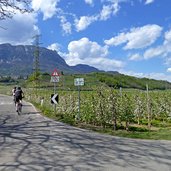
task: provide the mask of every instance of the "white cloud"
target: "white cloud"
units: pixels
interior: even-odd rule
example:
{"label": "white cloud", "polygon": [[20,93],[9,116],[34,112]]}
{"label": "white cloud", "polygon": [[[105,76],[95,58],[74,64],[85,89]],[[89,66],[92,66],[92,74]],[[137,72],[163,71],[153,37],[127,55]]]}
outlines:
{"label": "white cloud", "polygon": [[91,23],[97,20],[97,17],[95,16],[81,16],[79,20],[77,19],[75,19],[75,25],[76,29],[78,32],[83,30],[87,28]]}
{"label": "white cloud", "polygon": [[150,78],[152,78],[158,80],[165,80],[166,82],[166,80],[171,82],[171,75],[168,75],[164,73],[150,73]]}
{"label": "white cloud", "polygon": [[124,48],[125,50],[130,49],[135,49],[144,48],[148,46],[149,46],[154,43],[161,34],[162,28],[160,26],[153,24],[155,25],[146,25],[142,27],[133,28],[127,33],[120,33],[119,35],[108,40],[103,41],[108,45],[115,46],[125,43],[126,43],[126,46]]}
{"label": "white cloud", "polygon": [[43,14],[43,20],[44,20],[48,19],[52,17],[56,14],[57,10],[57,3],[61,1],[59,0],[48,0],[48,3],[47,0],[32,0],[32,7],[35,11],[39,11],[40,10]]}
{"label": "white cloud", "polygon": [[98,44],[95,42],[89,41],[89,39],[85,37],[77,41],[73,41],[69,43],[68,48],[69,52],[73,55],[72,56],[78,57],[79,55],[79,58],[84,59],[88,57],[88,58],[105,57],[108,53],[108,48],[106,46],[102,47]]}
{"label": "white cloud", "polygon": [[146,0],[145,3],[146,5],[149,4],[153,3],[155,1],[153,0]]}
{"label": "white cloud", "polygon": [[125,33],[120,33],[118,36],[114,37],[111,38],[111,39],[103,41],[106,42],[104,43],[110,46],[117,46],[128,41],[127,37]]}
{"label": "white cloud", "polygon": [[116,14],[118,12],[119,8],[118,2],[113,3],[115,2],[111,3],[113,4],[108,5],[104,5],[102,10],[101,10],[100,14],[97,14],[93,16],[82,16],[78,19],[76,18],[74,23],[75,23],[76,30],[79,32],[80,31],[84,30],[91,24],[96,21],[101,20],[106,20],[110,18],[112,14]]}
{"label": "white cloud", "polygon": [[168,67],[167,72],[171,72],[171,68],[169,68]]}
{"label": "white cloud", "polygon": [[171,66],[171,57],[167,57],[165,60],[165,65],[170,66]]}
{"label": "white cloud", "polygon": [[92,6],[93,4],[93,0],[85,0],[85,4],[86,3]]}
{"label": "white cloud", "polygon": [[159,45],[159,46],[147,49],[144,54],[144,58],[147,59],[157,57],[164,57],[164,58],[168,57],[169,54],[170,56],[171,50],[171,30],[170,30],[166,32],[165,33],[165,37],[164,35],[165,40],[164,40],[163,44]]}
{"label": "white cloud", "polygon": [[129,60],[136,61],[143,59],[141,58],[143,57],[139,54],[137,53],[129,56]]}
{"label": "white cloud", "polygon": [[124,66],[124,63],[121,61],[107,58],[108,53],[108,47],[106,46],[103,47],[98,44],[95,42],[90,41],[88,38],[85,37],[77,41],[73,41],[69,43],[68,48],[69,53],[64,55],[66,56],[64,57],[66,61],[69,65],[83,64],[87,64],[95,67],[100,69],[107,70],[115,70]]}
{"label": "white cloud", "polygon": [[171,28],[169,31],[165,32],[165,39],[164,44],[166,44],[171,43]]}
{"label": "white cloud", "polygon": [[147,59],[159,56],[161,55],[162,57],[162,55],[165,51],[165,47],[161,46],[159,46],[155,48],[151,48],[145,51],[144,55],[144,59]]}
{"label": "white cloud", "polygon": [[65,16],[61,16],[59,17],[60,19],[60,23],[62,24],[60,24],[62,28],[62,30],[65,32],[63,33],[70,34],[71,34],[72,30],[72,26],[70,22],[68,22]]}
{"label": "white cloud", "polygon": [[171,44],[166,44],[168,45],[163,45],[153,48],[147,49],[144,54],[144,59],[148,59],[156,57],[164,57],[164,58],[168,56],[171,52]]}
{"label": "white cloud", "polygon": [[127,71],[119,70],[119,72],[123,74],[132,76],[140,78],[146,78],[158,80],[162,80],[166,81],[166,80],[171,82],[171,75],[170,75],[163,73],[156,73],[158,72],[152,73],[137,73],[133,71]]}
{"label": "white cloud", "polygon": [[21,44],[32,44],[33,40],[33,36],[34,36],[37,34],[39,34],[39,30],[35,23],[37,23],[36,16],[34,13],[26,13],[22,14],[18,12],[16,12],[16,13],[12,19],[9,19],[0,21],[0,25],[5,28],[7,30],[1,29],[0,34],[0,43],[10,43],[14,45]]}
{"label": "white cloud", "polygon": [[[125,0],[105,0],[105,2],[108,2],[108,5],[103,5],[102,10],[101,9],[100,13],[90,16],[82,16],[78,19],[76,18],[74,23],[75,23],[76,30],[79,32],[80,31],[84,30],[91,24],[96,21],[101,20],[106,20],[110,18],[112,17],[110,16],[116,15],[120,9],[119,3],[120,4],[122,2],[128,2]],[[85,0],[85,2],[91,5],[93,5],[93,0]],[[103,1],[100,2],[104,3]]]}
{"label": "white cloud", "polygon": [[103,8],[100,13],[100,20],[106,20],[110,18],[112,14],[115,15],[119,10],[119,6],[118,2],[116,2],[111,5],[103,5]]}
{"label": "white cloud", "polygon": [[61,45],[57,43],[54,43],[52,44],[47,47],[48,49],[57,51],[57,53],[60,51]]}
{"label": "white cloud", "polygon": [[[124,65],[124,62],[118,60],[106,58],[100,57],[102,58],[91,59],[93,60],[87,58],[85,61],[85,64],[90,64],[90,65],[102,70],[109,71],[115,71],[119,69],[124,67],[125,63]],[[90,60],[92,61],[90,63],[89,59]]]}
{"label": "white cloud", "polygon": [[102,10],[100,14],[100,19],[103,20],[107,20],[109,17],[110,19],[110,17],[112,10],[111,6],[106,6],[104,5]]}

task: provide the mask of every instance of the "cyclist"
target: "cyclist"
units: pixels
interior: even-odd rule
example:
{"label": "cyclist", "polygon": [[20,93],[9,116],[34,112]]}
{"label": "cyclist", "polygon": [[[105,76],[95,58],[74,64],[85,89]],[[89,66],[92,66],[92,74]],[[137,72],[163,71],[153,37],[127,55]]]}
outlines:
{"label": "cyclist", "polygon": [[15,102],[15,96],[16,86],[12,89],[12,93],[14,102]]}
{"label": "cyclist", "polygon": [[18,112],[18,104],[21,103],[22,99],[24,96],[24,94],[21,88],[22,87],[17,87],[16,91],[15,92],[15,98],[16,108],[16,112]]}

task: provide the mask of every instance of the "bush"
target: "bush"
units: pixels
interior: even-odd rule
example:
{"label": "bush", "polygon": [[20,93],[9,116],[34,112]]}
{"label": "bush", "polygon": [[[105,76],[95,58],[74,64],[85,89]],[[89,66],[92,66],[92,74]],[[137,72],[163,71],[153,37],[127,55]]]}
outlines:
{"label": "bush", "polygon": [[129,129],[129,131],[141,132],[145,132],[149,131],[147,128],[141,127],[130,126]]}
{"label": "bush", "polygon": [[158,127],[163,127],[167,126],[167,123],[166,122],[162,122],[159,120],[152,120],[151,123],[151,125]]}

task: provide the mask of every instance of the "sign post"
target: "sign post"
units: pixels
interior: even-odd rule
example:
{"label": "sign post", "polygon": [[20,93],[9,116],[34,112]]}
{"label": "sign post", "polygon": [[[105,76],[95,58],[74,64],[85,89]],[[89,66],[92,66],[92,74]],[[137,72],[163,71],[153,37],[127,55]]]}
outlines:
{"label": "sign post", "polygon": [[80,120],[80,86],[83,86],[84,84],[84,78],[75,78],[74,81],[74,85],[78,87],[78,109],[77,120]]}
{"label": "sign post", "polygon": [[58,94],[56,94],[57,89],[57,85],[56,85],[58,81],[59,83],[59,77],[60,75],[58,71],[56,70],[58,69],[54,69],[53,73],[51,75],[51,80],[49,81],[54,83],[54,94],[51,95],[51,103],[54,104],[54,114],[56,114],[56,105],[58,102]]}

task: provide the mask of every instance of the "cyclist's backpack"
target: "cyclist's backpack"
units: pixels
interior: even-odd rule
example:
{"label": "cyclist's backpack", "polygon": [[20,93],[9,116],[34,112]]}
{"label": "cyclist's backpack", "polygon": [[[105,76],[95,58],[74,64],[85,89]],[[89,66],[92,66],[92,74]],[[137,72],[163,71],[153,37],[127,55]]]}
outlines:
{"label": "cyclist's backpack", "polygon": [[22,97],[22,90],[16,90],[15,93],[15,97]]}

